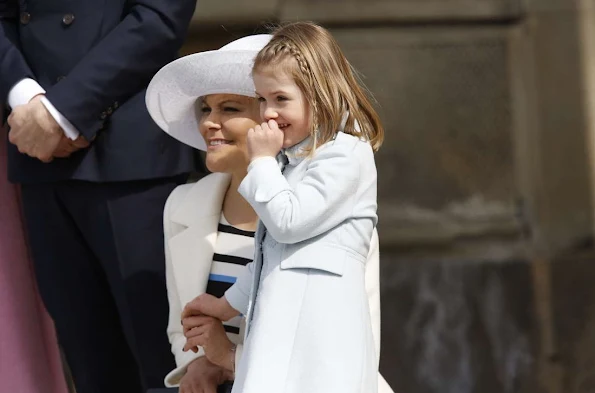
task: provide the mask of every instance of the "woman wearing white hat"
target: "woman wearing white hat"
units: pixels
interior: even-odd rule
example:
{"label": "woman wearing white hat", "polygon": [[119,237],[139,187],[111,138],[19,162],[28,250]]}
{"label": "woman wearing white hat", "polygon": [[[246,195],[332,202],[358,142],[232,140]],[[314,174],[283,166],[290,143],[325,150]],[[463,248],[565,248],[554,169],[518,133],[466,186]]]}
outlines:
{"label": "woman wearing white hat", "polygon": [[[271,35],[253,35],[234,41],[218,50],[189,55],[167,65],[156,74],[147,90],[146,101],[149,112],[158,125],[167,133],[186,144],[206,152],[206,165],[212,173],[195,183],[179,186],[172,192],[165,206],[164,221],[167,285],[170,310],[170,317],[167,331],[177,367],[164,378],[166,386],[180,386],[180,393],[215,393],[217,385],[232,379],[235,364],[240,361],[242,351],[241,318],[236,318],[224,323],[211,318],[208,346],[220,350],[210,351],[208,360],[201,348],[197,353],[183,351],[186,340],[180,319],[184,305],[204,292],[220,297],[230,287],[245,264],[252,260],[254,249],[253,237],[258,219],[254,211],[236,190],[246,174],[249,162],[246,145],[247,131],[261,122],[251,74],[255,55],[270,41]],[[377,355],[380,348],[380,318],[378,238],[374,234],[366,268],[366,282],[374,331]],[[379,393],[393,392],[379,374]]]}

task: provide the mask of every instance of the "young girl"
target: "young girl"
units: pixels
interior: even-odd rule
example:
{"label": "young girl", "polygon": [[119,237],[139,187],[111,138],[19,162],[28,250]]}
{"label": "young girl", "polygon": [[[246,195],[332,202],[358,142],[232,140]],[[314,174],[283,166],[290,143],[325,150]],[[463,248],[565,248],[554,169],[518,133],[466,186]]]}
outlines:
{"label": "young girl", "polygon": [[[241,360],[237,367],[233,393],[373,393],[377,391],[377,365],[364,282],[364,266],[373,230],[377,222],[376,182],[377,178],[373,154],[382,144],[383,130],[378,117],[346,58],[328,31],[312,23],[293,23],[277,30],[269,44],[258,53],[253,70],[253,77],[264,123],[249,131],[247,144],[251,163],[239,191],[252,206],[261,220],[256,236],[255,258],[235,284],[219,299],[203,295],[187,307],[182,316],[186,318],[198,312],[227,321],[241,313],[246,316],[246,340]],[[186,349],[194,349],[207,341],[201,323],[185,323]],[[203,347],[208,356],[209,348]]]}

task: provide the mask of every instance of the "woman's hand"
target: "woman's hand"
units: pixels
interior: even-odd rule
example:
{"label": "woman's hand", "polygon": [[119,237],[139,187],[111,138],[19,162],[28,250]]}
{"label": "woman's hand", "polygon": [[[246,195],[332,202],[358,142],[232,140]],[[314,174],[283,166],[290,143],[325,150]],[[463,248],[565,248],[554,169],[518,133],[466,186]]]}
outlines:
{"label": "woman's hand", "polygon": [[205,357],[200,357],[189,364],[185,375],[181,378],[180,382],[179,393],[216,393],[218,384],[219,385],[234,378],[231,373],[213,364]]}
{"label": "woman's hand", "polygon": [[249,158],[251,161],[259,157],[270,156],[274,157],[278,154],[282,147],[284,138],[284,133],[279,128],[277,122],[273,120],[269,120],[269,121],[250,129],[247,136],[247,149]]}
{"label": "woman's hand", "polygon": [[223,321],[227,321],[236,316],[240,313],[232,307],[227,301],[225,297],[217,298],[208,294],[202,294],[191,301],[185,306],[182,312],[182,320],[187,317],[204,315],[213,317]]}
{"label": "woman's hand", "polygon": [[233,371],[235,353],[232,349],[234,345],[227,336],[221,321],[215,318],[206,316],[191,316],[183,319],[184,333],[187,339],[187,341],[184,347],[184,351],[190,350],[197,352],[199,346],[203,348],[206,358],[212,363],[229,371]]}

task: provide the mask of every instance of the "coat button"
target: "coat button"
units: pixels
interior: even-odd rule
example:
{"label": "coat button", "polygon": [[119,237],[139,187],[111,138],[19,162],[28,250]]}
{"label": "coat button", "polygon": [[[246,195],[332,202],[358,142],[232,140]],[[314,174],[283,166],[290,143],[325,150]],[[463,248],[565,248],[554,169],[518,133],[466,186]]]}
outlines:
{"label": "coat button", "polygon": [[31,18],[31,17],[30,13],[26,12],[22,12],[20,15],[20,20],[21,24],[25,25],[29,23]]}
{"label": "coat button", "polygon": [[74,22],[75,18],[76,17],[72,14],[70,13],[65,15],[64,16],[62,20],[62,21],[65,26],[69,26]]}
{"label": "coat button", "polygon": [[119,105],[119,102],[115,101],[117,102],[114,102],[113,107],[114,109],[118,109]]}
{"label": "coat button", "polygon": [[107,114],[106,112],[102,112],[100,116],[101,121],[102,120],[105,120],[107,118]]}
{"label": "coat button", "polygon": [[63,76],[58,76],[56,80],[56,82],[59,82],[63,80],[64,78],[65,80],[65,76],[61,75]]}
{"label": "coat button", "polygon": [[109,107],[106,112],[107,112],[108,115],[112,115],[113,111],[112,107]]}

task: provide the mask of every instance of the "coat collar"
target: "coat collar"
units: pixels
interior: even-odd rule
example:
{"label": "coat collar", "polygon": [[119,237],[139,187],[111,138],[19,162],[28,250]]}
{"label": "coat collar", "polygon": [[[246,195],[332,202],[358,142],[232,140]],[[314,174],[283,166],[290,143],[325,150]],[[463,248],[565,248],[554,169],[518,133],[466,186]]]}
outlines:
{"label": "coat collar", "polygon": [[313,138],[309,137],[295,145],[285,149],[282,149],[281,154],[286,156],[288,160],[288,164],[292,166],[296,166],[307,157],[309,153],[308,149],[311,145],[312,139]]}
{"label": "coat collar", "polygon": [[217,215],[217,219],[219,219],[224,197],[231,179],[230,175],[223,173],[213,173],[201,179],[193,185],[180,204],[174,211],[170,220],[183,226],[190,227],[196,224],[204,224],[204,218],[210,216]]}
{"label": "coat collar", "polygon": [[217,238],[217,233],[224,196],[230,182],[230,175],[216,173],[204,177],[192,186],[177,206],[172,206],[172,214],[169,220],[182,226],[178,232],[167,240],[171,259],[173,273],[182,307],[201,293],[205,293],[207,285]]}

